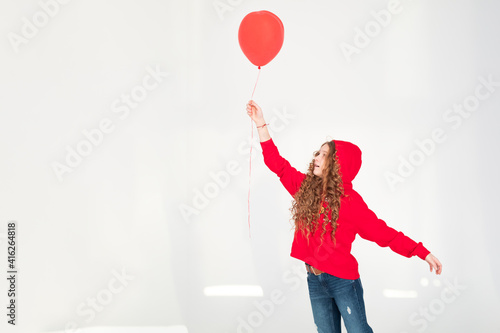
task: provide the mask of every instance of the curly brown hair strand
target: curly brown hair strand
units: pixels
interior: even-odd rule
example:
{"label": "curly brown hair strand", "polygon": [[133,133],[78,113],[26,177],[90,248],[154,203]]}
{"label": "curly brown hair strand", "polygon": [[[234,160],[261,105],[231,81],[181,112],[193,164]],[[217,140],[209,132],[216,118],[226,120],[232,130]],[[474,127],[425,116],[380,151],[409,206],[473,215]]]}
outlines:
{"label": "curly brown hair strand", "polygon": [[[340,172],[340,166],[336,158],[336,151],[334,141],[326,141],[321,147],[327,144],[329,148],[327,156],[325,157],[322,178],[313,174],[315,162],[314,157],[318,156],[319,152],[315,150],[313,159],[310,163],[306,177],[302,183],[299,191],[295,194],[293,203],[290,210],[294,221],[296,230],[301,232],[309,240],[311,233],[314,233],[318,228],[322,227],[321,244],[323,243],[323,237],[326,233],[328,224],[332,225],[331,239],[335,243],[335,233],[337,229],[337,222],[339,214],[341,198],[344,194],[342,180]],[[323,212],[324,221],[321,227],[319,224],[320,216]],[[327,208],[322,212],[322,203],[327,201]],[[329,217],[329,212],[331,212],[331,220]]]}

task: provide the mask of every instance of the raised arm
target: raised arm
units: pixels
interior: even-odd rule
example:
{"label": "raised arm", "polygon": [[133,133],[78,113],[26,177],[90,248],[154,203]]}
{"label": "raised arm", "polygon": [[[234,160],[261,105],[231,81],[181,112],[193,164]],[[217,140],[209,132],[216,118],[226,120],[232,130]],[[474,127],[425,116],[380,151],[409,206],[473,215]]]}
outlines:
{"label": "raised arm", "polygon": [[301,184],[305,177],[305,174],[293,168],[287,160],[281,156],[278,150],[270,136],[267,126],[263,126],[265,123],[262,110],[254,101],[250,101],[247,105],[247,113],[255,123],[257,126],[262,149],[265,165],[279,177],[281,182],[290,194],[294,196],[299,189]]}

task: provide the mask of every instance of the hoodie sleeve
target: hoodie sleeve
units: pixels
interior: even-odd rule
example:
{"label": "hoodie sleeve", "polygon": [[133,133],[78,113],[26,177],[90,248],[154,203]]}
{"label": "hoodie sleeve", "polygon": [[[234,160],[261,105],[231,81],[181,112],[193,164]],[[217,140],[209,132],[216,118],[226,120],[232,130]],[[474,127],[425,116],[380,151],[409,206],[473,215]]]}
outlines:
{"label": "hoodie sleeve", "polygon": [[391,250],[401,255],[409,258],[413,256],[417,256],[423,260],[431,252],[425,248],[421,242],[417,243],[410,238],[406,236],[401,232],[390,227],[382,220],[378,218],[374,212],[370,210],[359,194],[353,191],[352,198],[355,202],[353,209],[354,209],[354,220],[356,224],[358,234],[363,238],[374,242],[383,247],[390,247]]}
{"label": "hoodie sleeve", "polygon": [[281,182],[289,193],[293,196],[299,189],[301,184],[305,177],[305,174],[301,173],[291,166],[289,162],[280,155],[279,152],[272,139],[266,140],[268,141],[261,142],[261,145],[263,152],[264,161],[268,168],[273,172],[279,177]]}

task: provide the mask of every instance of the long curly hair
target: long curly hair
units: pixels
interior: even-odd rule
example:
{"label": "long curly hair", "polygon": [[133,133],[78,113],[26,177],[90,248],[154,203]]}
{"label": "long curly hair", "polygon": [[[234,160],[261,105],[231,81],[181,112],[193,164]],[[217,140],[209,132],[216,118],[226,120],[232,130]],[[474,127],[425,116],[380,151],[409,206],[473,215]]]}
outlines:
{"label": "long curly hair", "polygon": [[[323,242],[323,237],[326,233],[326,226],[330,223],[332,227],[331,238],[335,244],[335,235],[340,208],[341,198],[344,194],[343,186],[340,171],[340,166],[336,158],[336,150],[334,141],[328,141],[320,146],[328,145],[329,149],[324,161],[322,177],[317,176],[313,173],[315,162],[314,157],[319,156],[319,151],[315,151],[313,159],[310,163],[307,174],[294,198],[292,206],[290,209],[295,225],[296,231],[301,231],[308,241],[310,237],[318,228],[322,227],[321,242],[320,247]],[[324,215],[324,221],[320,227],[319,223],[321,213]],[[322,209],[322,201],[326,201],[328,205],[326,209]],[[329,212],[331,211],[331,219],[329,219]]]}

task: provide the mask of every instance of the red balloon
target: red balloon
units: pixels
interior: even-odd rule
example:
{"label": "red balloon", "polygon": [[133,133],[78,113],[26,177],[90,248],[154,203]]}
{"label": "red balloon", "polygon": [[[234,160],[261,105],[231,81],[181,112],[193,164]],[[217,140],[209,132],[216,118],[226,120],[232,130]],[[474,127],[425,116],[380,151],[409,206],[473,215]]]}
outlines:
{"label": "red balloon", "polygon": [[259,67],[268,64],[279,52],[282,46],[284,38],[284,28],[280,19],[274,14],[268,11],[258,11],[247,14],[242,21],[239,28],[238,37],[240,46],[243,52],[250,61],[250,62]]}

